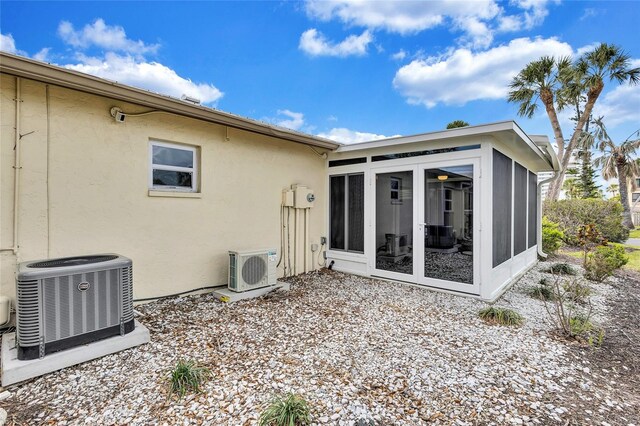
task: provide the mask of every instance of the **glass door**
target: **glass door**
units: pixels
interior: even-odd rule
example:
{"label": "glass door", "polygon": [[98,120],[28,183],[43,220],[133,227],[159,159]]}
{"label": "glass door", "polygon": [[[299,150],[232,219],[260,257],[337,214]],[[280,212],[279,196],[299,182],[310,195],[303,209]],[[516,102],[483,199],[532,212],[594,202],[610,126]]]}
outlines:
{"label": "glass door", "polygon": [[375,197],[374,210],[374,221],[373,252],[375,256],[372,267],[372,275],[403,281],[416,282],[417,272],[414,257],[414,242],[417,236],[416,232],[417,202],[415,195],[417,172],[417,166],[404,167],[400,168],[384,168],[373,171]]}
{"label": "glass door", "polygon": [[421,242],[414,249],[418,272],[418,284],[475,294],[479,292],[477,256],[479,244],[478,237],[478,220],[475,208],[478,204],[478,192],[475,188],[477,180],[478,166],[477,161],[465,159],[462,163],[450,162],[424,164],[419,167],[418,199],[419,203],[417,227]]}

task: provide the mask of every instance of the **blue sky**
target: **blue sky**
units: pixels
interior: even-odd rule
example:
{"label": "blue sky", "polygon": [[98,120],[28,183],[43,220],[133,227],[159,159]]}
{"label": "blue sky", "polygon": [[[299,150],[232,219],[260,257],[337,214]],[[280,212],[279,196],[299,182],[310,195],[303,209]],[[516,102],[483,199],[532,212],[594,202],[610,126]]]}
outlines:
{"label": "blue sky", "polygon": [[[447,123],[458,118],[476,124],[515,119],[528,133],[552,135],[544,109],[533,119],[516,117],[517,106],[505,102],[508,81],[525,64],[544,55],[577,54],[600,42],[619,44],[631,56],[634,66],[640,66],[640,43],[635,35],[640,17],[639,1],[537,1],[531,0],[454,2],[448,1],[412,2],[353,2],[334,0],[297,2],[1,2],[0,19],[1,49],[178,97],[185,93],[224,111],[347,142],[445,129]],[[599,101],[596,113],[605,115],[611,135],[621,140],[640,127],[640,87],[622,87],[609,83]],[[569,112],[564,114],[565,138],[570,136]]]}

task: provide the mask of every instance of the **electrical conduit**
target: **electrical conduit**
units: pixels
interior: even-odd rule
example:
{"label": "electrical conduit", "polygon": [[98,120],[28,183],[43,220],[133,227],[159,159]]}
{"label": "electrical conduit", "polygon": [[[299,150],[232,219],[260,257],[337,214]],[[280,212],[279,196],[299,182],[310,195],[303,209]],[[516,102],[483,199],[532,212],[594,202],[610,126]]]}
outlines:
{"label": "electrical conduit", "polygon": [[20,113],[21,93],[21,81],[20,77],[16,77],[15,102],[15,132],[14,155],[14,184],[13,217],[13,240],[12,247],[0,249],[0,251],[11,251],[17,255],[18,251],[18,232],[19,202],[20,180],[21,158],[20,129]]}

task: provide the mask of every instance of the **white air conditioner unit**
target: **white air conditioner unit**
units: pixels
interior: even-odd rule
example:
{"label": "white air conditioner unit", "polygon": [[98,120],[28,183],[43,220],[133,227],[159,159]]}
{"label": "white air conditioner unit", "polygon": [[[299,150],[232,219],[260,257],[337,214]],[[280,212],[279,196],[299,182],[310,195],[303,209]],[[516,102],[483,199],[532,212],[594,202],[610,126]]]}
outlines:
{"label": "white air conditioner unit", "polygon": [[276,283],[276,271],[277,255],[275,249],[268,249],[264,250],[244,251],[229,251],[229,264],[228,287],[231,291],[242,292],[269,286],[274,286]]}

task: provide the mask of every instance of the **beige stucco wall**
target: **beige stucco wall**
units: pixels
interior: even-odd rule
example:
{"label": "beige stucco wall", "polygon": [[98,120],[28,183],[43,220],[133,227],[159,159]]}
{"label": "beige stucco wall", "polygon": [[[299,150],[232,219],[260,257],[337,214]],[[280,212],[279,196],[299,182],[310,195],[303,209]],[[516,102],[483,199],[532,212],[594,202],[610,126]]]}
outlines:
{"label": "beige stucco wall", "polygon": [[[280,214],[281,190],[295,183],[307,185],[315,191],[316,203],[310,214],[310,243],[318,243],[325,227],[326,162],[307,146],[229,128],[230,141],[225,141],[225,127],[168,114],[128,117],[125,123],[115,123],[108,110],[116,105],[128,112],[144,111],[137,106],[54,86],[49,87],[49,121],[47,117],[46,85],[22,79],[21,134],[35,132],[21,139],[22,161],[19,210],[19,251],[17,255],[4,249],[1,254],[0,294],[13,297],[15,293],[14,269],[18,262],[36,259],[115,251],[134,260],[134,297],[139,298],[172,293],[208,285],[227,284],[227,250],[276,247],[280,252]],[[201,198],[152,197],[148,194],[149,146],[150,139],[198,146],[200,156]],[[1,152],[0,242],[3,249],[11,247],[13,235],[13,166],[15,77],[1,75]],[[297,271],[304,269],[300,260]]]}

